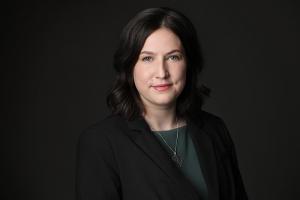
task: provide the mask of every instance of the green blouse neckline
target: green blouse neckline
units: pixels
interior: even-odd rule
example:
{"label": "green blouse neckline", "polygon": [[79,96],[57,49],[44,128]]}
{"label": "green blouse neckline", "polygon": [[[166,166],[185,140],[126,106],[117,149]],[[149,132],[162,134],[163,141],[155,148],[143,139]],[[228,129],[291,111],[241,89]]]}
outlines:
{"label": "green blouse neckline", "polygon": [[[173,129],[168,130],[156,131],[152,131],[155,133],[168,134],[172,134],[177,133],[177,128],[173,128]],[[184,129],[185,129],[187,125],[183,125],[185,126],[178,127],[178,131],[179,133]]]}

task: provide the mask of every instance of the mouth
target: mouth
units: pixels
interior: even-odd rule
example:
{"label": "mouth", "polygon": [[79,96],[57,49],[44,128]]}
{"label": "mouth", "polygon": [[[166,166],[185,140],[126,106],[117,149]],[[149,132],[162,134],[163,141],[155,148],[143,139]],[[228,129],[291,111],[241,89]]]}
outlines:
{"label": "mouth", "polygon": [[157,91],[165,91],[169,89],[170,88],[172,84],[158,84],[160,85],[151,86]]}

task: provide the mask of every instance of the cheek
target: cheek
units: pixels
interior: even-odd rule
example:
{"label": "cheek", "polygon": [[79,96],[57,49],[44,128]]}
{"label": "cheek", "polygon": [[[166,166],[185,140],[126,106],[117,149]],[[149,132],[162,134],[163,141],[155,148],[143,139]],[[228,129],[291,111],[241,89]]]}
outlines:
{"label": "cheek", "polygon": [[176,72],[176,82],[177,88],[176,88],[178,93],[181,93],[185,86],[186,82],[186,68],[183,68],[181,69]]}
{"label": "cheek", "polygon": [[181,79],[185,81],[186,77],[186,67],[185,69],[184,67],[180,73]]}
{"label": "cheek", "polygon": [[185,84],[186,80],[186,69],[187,68],[184,67],[180,68],[175,72],[176,82],[179,82],[181,84]]}
{"label": "cheek", "polygon": [[146,87],[149,85],[149,74],[144,70],[140,67],[136,66],[134,69],[133,73],[133,77],[136,88],[139,89]]}
{"label": "cheek", "polygon": [[183,74],[180,80],[181,89],[182,91],[185,86],[186,82],[186,76],[187,75]]}

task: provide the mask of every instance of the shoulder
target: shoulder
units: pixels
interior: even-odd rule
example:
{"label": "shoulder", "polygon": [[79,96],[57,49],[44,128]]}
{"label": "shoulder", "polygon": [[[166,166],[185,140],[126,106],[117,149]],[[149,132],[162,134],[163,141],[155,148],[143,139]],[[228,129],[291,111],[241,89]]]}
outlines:
{"label": "shoulder", "polygon": [[223,119],[223,118],[217,115],[203,110],[199,113],[198,118],[202,130],[206,132],[211,138],[218,141],[222,141],[223,144],[226,144],[226,146],[231,146],[233,145],[231,136],[230,135],[229,131],[226,124]]}
{"label": "shoulder", "polygon": [[115,115],[111,114],[93,124],[92,124],[83,131],[85,132],[98,131],[103,130],[110,131],[115,129],[121,126],[125,121],[125,119],[117,115]]}
{"label": "shoulder", "polygon": [[225,124],[223,119],[219,116],[215,114],[208,112],[204,110],[201,110],[195,115],[194,120],[198,121],[198,124],[202,127],[211,128],[215,128],[219,126],[224,126]]}
{"label": "shoulder", "polygon": [[109,116],[91,125],[82,131],[78,138],[76,146],[77,157],[77,161],[81,168],[81,170],[93,170],[96,166],[100,169],[106,170],[107,166],[117,172],[117,166],[114,148],[112,141],[109,137],[111,130],[110,130],[116,120],[114,117]]}
{"label": "shoulder", "polygon": [[120,131],[124,125],[125,120],[121,117],[117,115],[109,115],[104,118],[89,126],[82,131],[79,137],[79,142],[94,143],[100,144],[99,143],[99,142],[103,142],[108,139],[111,135],[113,135]]}

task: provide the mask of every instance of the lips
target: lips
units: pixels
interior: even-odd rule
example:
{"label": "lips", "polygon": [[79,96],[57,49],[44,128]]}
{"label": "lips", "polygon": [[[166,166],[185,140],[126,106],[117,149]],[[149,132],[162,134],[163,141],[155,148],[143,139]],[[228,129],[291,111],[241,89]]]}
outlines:
{"label": "lips", "polygon": [[155,90],[160,91],[165,91],[169,89],[170,88],[172,84],[157,84],[159,85],[152,86]]}

